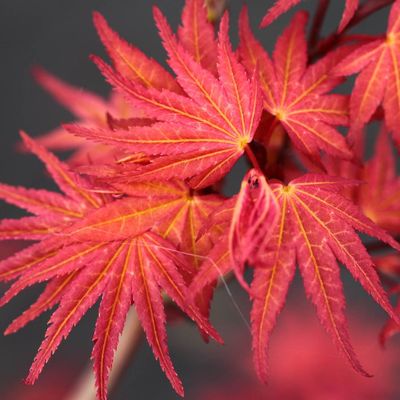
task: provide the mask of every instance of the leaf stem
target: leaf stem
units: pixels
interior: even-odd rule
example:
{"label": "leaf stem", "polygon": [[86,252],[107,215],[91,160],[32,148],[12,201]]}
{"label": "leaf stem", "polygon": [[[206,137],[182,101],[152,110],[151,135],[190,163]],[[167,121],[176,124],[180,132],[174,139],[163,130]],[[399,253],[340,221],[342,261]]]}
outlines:
{"label": "leaf stem", "polygon": [[343,31],[339,35],[336,31],[327,37],[319,40],[315,45],[310,53],[310,59],[314,60],[321,57],[327,53],[333,48],[342,42],[346,32],[361,22],[372,14],[389,5],[393,3],[394,0],[370,0],[363,3],[358,9],[348,24]]}
{"label": "leaf stem", "polygon": [[275,116],[272,121],[265,136],[264,143],[266,147],[267,147],[274,132],[276,128],[280,121],[276,116]]}
{"label": "leaf stem", "polygon": [[[122,377],[138,347],[142,337],[142,329],[135,310],[132,307],[127,316],[125,327],[120,338],[120,341],[115,356],[113,366],[110,373],[109,384],[109,389],[110,393],[115,388]],[[86,368],[86,369],[77,384],[66,398],[66,400],[96,400],[96,391],[94,375],[91,365]]]}
{"label": "leaf stem", "polygon": [[389,5],[395,1],[393,0],[370,0],[363,3],[358,9],[351,20],[346,28],[348,30],[372,14]]}
{"label": "leaf stem", "polygon": [[247,144],[247,146],[245,148],[245,152],[247,156],[254,168],[260,171],[262,171],[262,170],[256,157],[249,144]]}
{"label": "leaf stem", "polygon": [[329,0],[320,0],[319,3],[313,22],[309,42],[311,47],[312,47],[318,42],[322,25],[325,18],[329,3]]}

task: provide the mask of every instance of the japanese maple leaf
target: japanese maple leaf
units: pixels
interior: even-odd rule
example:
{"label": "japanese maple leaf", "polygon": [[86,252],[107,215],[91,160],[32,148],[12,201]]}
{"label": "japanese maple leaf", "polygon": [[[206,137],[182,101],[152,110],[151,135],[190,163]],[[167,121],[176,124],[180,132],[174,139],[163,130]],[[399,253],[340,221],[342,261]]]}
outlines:
{"label": "japanese maple leaf", "polygon": [[259,259],[252,284],[254,300],[252,309],[253,351],[257,373],[262,380],[266,380],[267,372],[265,350],[277,316],[283,306],[289,284],[293,277],[297,262],[299,266],[307,295],[315,305],[320,321],[355,369],[362,374],[366,374],[357,360],[349,340],[344,310],[345,302],[336,259],[346,266],[353,276],[364,288],[392,317],[396,317],[376,274],[372,260],[354,231],[357,230],[380,239],[399,250],[400,246],[392,238],[363,215],[354,205],[339,194],[340,189],[350,182],[337,178],[321,175],[306,175],[293,181],[286,186],[279,183],[272,186],[274,192],[281,209],[280,221],[264,255]]}
{"label": "japanese maple leaf", "polygon": [[385,229],[394,235],[400,235],[400,206],[399,202],[400,194],[400,178],[396,172],[396,159],[386,131],[383,129],[380,134],[376,145],[374,157],[365,164],[363,171],[362,180],[366,183],[359,186],[359,204],[364,214],[381,227]]}
{"label": "japanese maple leaf", "polygon": [[166,89],[174,92],[181,93],[181,89],[173,76],[154,60],[148,57],[139,49],[133,46],[120,37],[117,33],[110,28],[103,16],[96,11],[93,15],[93,20],[99,36],[108,53],[116,70],[132,83],[136,83],[144,87],[160,89]]}
{"label": "japanese maple leaf", "polygon": [[[91,210],[101,207],[104,203],[104,198],[82,188],[90,184],[71,172],[68,167],[30,138],[25,133],[21,133],[25,147],[42,160],[53,179],[65,195],[43,190],[27,189],[4,184],[0,184],[0,198],[36,215],[32,217],[24,217],[18,220],[3,220],[0,224],[1,228],[0,239],[16,239],[41,240],[50,237],[81,218]],[[53,242],[53,246],[48,248],[49,253],[60,247],[60,243]],[[9,278],[14,278],[13,274]]]}
{"label": "japanese maple leaf", "polygon": [[[400,324],[391,318],[390,320],[388,320],[380,333],[380,340],[382,344],[385,344],[387,340],[391,337],[400,333]],[[397,303],[397,304],[394,310],[397,315],[400,315],[400,301],[398,298]],[[399,291],[400,293],[400,288]]]}
{"label": "japanese maple leaf", "polygon": [[165,292],[189,317],[196,321],[203,332],[220,340],[217,334],[200,313],[195,305],[188,301],[187,286],[179,269],[190,268],[175,246],[166,239],[151,230],[161,219],[173,226],[178,210],[182,208],[182,192],[171,194],[169,189],[161,187],[143,187],[139,197],[127,197],[114,201],[102,195],[98,195],[88,189],[88,183],[77,179],[66,166],[24,134],[25,145],[43,161],[64,195],[45,191],[1,186],[0,197],[38,215],[15,221],[7,220],[0,223],[0,238],[17,238],[42,240],[0,263],[0,280],[17,279],[0,301],[3,305],[27,287],[39,282],[48,282],[44,292],[32,306],[11,324],[6,333],[14,332],[48,309],[59,303],[58,307],[51,317],[48,330],[30,371],[27,382],[33,383],[54,351],[91,306],[101,297],[100,309],[95,331],[93,356],[99,399],[106,399],[108,374],[127,312],[133,301],[140,320],[155,355],[177,393],[183,394],[182,385],[173,368],[166,344],[165,315],[161,290]]}
{"label": "japanese maple leaf", "polygon": [[242,276],[245,265],[245,262],[253,258],[257,258],[258,252],[262,252],[276,226],[279,214],[279,209],[274,196],[263,174],[257,170],[250,170],[243,179],[240,191],[237,197],[233,210],[228,239],[229,245],[230,261],[237,272],[237,276]]}
{"label": "japanese maple leaf", "polygon": [[[130,108],[120,95],[116,93],[111,95],[108,101],[93,93],[70,85],[62,81],[44,70],[40,68],[34,68],[34,77],[43,88],[47,91],[76,118],[76,121],[92,127],[109,127],[107,116],[111,115],[117,118],[128,118],[133,115]],[[74,150],[73,154],[69,160],[69,163],[75,165],[86,164],[89,159],[93,162],[97,162],[104,161],[110,158],[112,153],[110,147],[91,143],[68,133],[63,127],[59,127],[52,131],[37,138],[37,142],[50,149],[57,151]]]}
{"label": "japanese maple leaf", "polygon": [[[193,56],[194,60],[205,68],[217,75],[217,56],[218,48],[214,33],[214,28],[208,19],[208,10],[224,6],[220,4],[209,5],[205,0],[187,0],[183,9],[182,16],[182,23],[178,30],[178,38],[183,47]],[[219,12],[215,9],[214,13]]]}
{"label": "japanese maple leaf", "polygon": [[350,159],[352,155],[344,137],[336,130],[335,126],[348,124],[348,101],[345,95],[326,94],[339,83],[336,77],[332,77],[329,72],[348,50],[343,48],[329,54],[311,66],[307,66],[307,48],[304,31],[307,21],[307,13],[299,12],[294,18],[289,26],[279,38],[276,44],[272,60],[260,44],[254,37],[250,29],[246,8],[240,16],[240,53],[248,70],[252,71],[257,70],[260,84],[264,94],[264,106],[267,112],[274,117],[270,127],[257,140],[267,144],[277,124],[281,124],[286,131],[297,148],[308,155],[319,157],[319,150],[323,150],[329,154],[343,158]]}
{"label": "japanese maple leaf", "polygon": [[[212,215],[226,204],[226,199],[216,194],[201,194],[191,190],[184,184],[180,182],[171,182],[167,183],[138,183],[130,185],[116,185],[122,192],[138,197],[140,193],[144,197],[154,194],[156,188],[157,194],[165,199],[178,199],[177,208],[170,218],[159,221],[153,228],[156,233],[176,246],[182,256],[187,260],[186,269],[181,271],[187,284],[191,283],[195,279],[202,263],[209,258],[209,253],[215,244],[222,240],[227,233],[223,221],[214,221],[204,235],[204,227],[209,224],[209,216]],[[210,305],[213,293],[213,286],[208,286],[196,296],[196,304],[204,316],[208,318]]]}
{"label": "japanese maple leaf", "polygon": [[[375,256],[374,259],[377,269],[389,285],[390,293],[397,295],[397,305],[395,308],[396,315],[400,315],[400,285],[399,281],[400,273],[400,254],[386,254],[379,256]],[[397,334],[400,333],[400,325],[397,320],[389,319],[384,326],[380,333],[380,341],[382,345],[385,345],[388,339]]]}
{"label": "japanese maple leaf", "polygon": [[[280,183],[270,185],[280,207],[280,216],[271,238],[267,243],[262,254],[250,262],[254,267],[254,278],[250,288],[254,300],[251,314],[254,362],[260,379],[265,381],[267,377],[267,368],[265,351],[278,314],[283,307],[289,285],[293,278],[297,263],[303,278],[306,293],[314,304],[321,322],[353,367],[359,372],[366,375],[355,355],[349,340],[346,321],[343,311],[345,306],[337,259],[346,266],[355,279],[359,281],[364,288],[388,313],[392,318],[397,319],[382,287],[371,259],[354,230],[379,238],[398,250],[400,246],[390,236],[362,214],[357,207],[339,193],[342,188],[355,182],[325,175],[310,174],[294,180],[286,186]],[[209,265],[209,271],[222,267],[225,274],[230,270],[221,254],[219,259],[214,256],[214,264]],[[201,289],[201,284],[194,283],[191,292]],[[200,279],[208,283],[202,274],[203,267],[200,272]]]}
{"label": "japanese maple leaf", "polygon": [[[110,57],[117,72],[133,83],[139,84],[147,88],[164,89],[180,94],[184,93],[183,92],[177,80],[156,61],[148,57],[141,51],[121,38],[118,34],[111,29],[104,18],[100,13],[94,12],[94,23],[100,38],[104,45]],[[207,9],[204,0],[186,0],[184,6],[181,19],[182,23],[178,30],[178,40],[187,52],[191,54],[194,60],[213,72],[217,74],[216,64],[217,44],[214,35],[214,29],[207,17]]]}
{"label": "japanese maple leaf", "polygon": [[250,169],[243,179],[239,194],[224,201],[220,207],[215,209],[211,215],[208,224],[203,224],[203,230],[211,229],[217,224],[226,234],[220,238],[204,260],[191,286],[191,293],[198,293],[205,285],[210,284],[226,273],[233,269],[238,279],[245,288],[247,284],[242,277],[246,262],[252,262],[258,255],[263,252],[276,226],[280,211],[275,198],[264,176],[259,170]]}
{"label": "japanese maple leaf", "polygon": [[[360,180],[361,184],[347,189],[347,194],[361,209],[366,216],[367,216],[379,226],[394,235],[400,234],[400,205],[398,201],[400,194],[400,178],[396,172],[396,161],[387,131],[383,125],[376,143],[373,157],[362,165],[342,160],[332,159],[328,159],[325,165],[330,174],[352,179]],[[360,150],[356,151],[361,154],[365,151],[361,145]]]}
{"label": "japanese maple leaf", "polygon": [[192,188],[202,188],[208,186],[223,177],[246,150],[247,144],[251,142],[260,118],[262,103],[256,79],[249,80],[244,69],[238,61],[230,46],[228,35],[228,19],[227,14],[221,21],[218,42],[218,79],[209,71],[200,65],[175,38],[161,12],[155,8],[154,14],[165,47],[169,56],[169,64],[177,75],[177,80],[189,96],[183,96],[167,91],[160,91],[139,86],[113,71],[101,60],[95,58],[98,65],[109,81],[119,90],[123,92],[133,105],[141,108],[151,117],[160,121],[148,127],[133,127],[126,131],[112,132],[74,127],[68,128],[71,132],[129,149],[133,152],[142,152],[148,155],[158,155],[148,165],[130,170],[126,168],[117,174],[116,180],[125,181],[147,181],[152,179],[167,180],[173,178],[187,179]]}
{"label": "japanese maple leaf", "polygon": [[[281,15],[286,12],[293,7],[300,3],[301,0],[276,0],[275,4],[269,9],[267,13],[263,18],[261,23],[261,27],[266,27],[275,20]],[[354,15],[357,9],[359,4],[359,0],[346,0],[345,4],[345,8],[343,12],[342,16],[338,30],[339,34],[346,27]]]}
{"label": "japanese maple leaf", "polygon": [[[36,79],[53,97],[70,111],[76,117],[78,122],[88,126],[102,128],[109,127],[110,123],[109,115],[118,119],[145,118],[145,113],[139,109],[134,109],[127,105],[121,94],[113,93],[108,102],[97,95],[65,83],[41,69],[37,68],[33,72]],[[129,44],[111,29],[100,13],[94,13],[93,18],[96,29],[116,69],[128,79],[145,87],[151,87],[159,89],[165,89],[179,93],[183,92],[172,75],[154,60],[148,57],[140,50]],[[72,161],[79,164],[87,163],[89,153],[91,162],[104,160],[104,157],[98,157],[109,147],[97,146],[89,152],[93,144],[68,133],[61,127],[40,138],[39,142],[50,149],[57,150],[66,150],[83,148],[73,157]],[[199,25],[203,29],[204,25]]]}
{"label": "japanese maple leaf", "polygon": [[360,130],[371,118],[378,106],[382,103],[384,108],[386,125],[393,134],[394,139],[398,145],[400,141],[399,127],[400,123],[400,71],[399,67],[400,47],[400,0],[395,0],[390,12],[387,32],[385,38],[375,40],[360,47],[345,58],[332,72],[338,75],[351,75],[359,72],[351,97],[350,108],[351,134],[356,135]]}

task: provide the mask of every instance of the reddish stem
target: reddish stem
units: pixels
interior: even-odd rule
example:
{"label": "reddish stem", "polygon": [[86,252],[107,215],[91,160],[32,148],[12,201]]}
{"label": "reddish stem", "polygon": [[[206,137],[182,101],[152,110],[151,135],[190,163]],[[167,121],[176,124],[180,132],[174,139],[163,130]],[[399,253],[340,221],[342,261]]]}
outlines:
{"label": "reddish stem", "polygon": [[249,143],[245,148],[245,152],[247,156],[254,168],[260,171],[262,171],[258,162],[257,158],[251,149]]}
{"label": "reddish stem", "polygon": [[369,0],[364,3],[360,6],[347,26],[344,30],[348,30],[372,14],[389,5],[395,1],[393,0]]}
{"label": "reddish stem", "polygon": [[344,36],[346,32],[361,22],[372,14],[389,5],[393,3],[394,0],[369,0],[361,5],[356,12],[353,17],[343,31],[339,34],[336,32],[333,33],[326,38],[321,40],[315,45],[313,50],[310,53],[310,58],[313,59],[319,58],[328,52],[333,48],[343,41]]}
{"label": "reddish stem", "polygon": [[329,5],[329,0],[320,0],[319,3],[313,22],[309,42],[311,47],[315,46],[319,39],[321,28],[326,15],[327,10]]}
{"label": "reddish stem", "polygon": [[274,131],[278,124],[279,124],[280,120],[276,117],[275,117],[272,122],[265,136],[265,140],[264,143],[266,147],[267,147]]}

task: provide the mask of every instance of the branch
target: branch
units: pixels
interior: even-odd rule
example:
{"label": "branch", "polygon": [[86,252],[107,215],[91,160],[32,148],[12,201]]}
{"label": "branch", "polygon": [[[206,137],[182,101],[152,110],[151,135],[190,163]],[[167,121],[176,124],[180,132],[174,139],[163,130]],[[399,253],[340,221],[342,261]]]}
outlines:
{"label": "branch", "polygon": [[346,28],[346,31],[350,29],[366,18],[372,14],[389,5],[395,1],[393,0],[369,0],[360,6],[356,12]]}
{"label": "branch", "polygon": [[395,0],[368,0],[361,5],[358,9],[349,23],[344,30],[340,33],[335,32],[323,39],[320,39],[318,43],[314,47],[310,54],[310,59],[314,60],[324,55],[332,49],[341,43],[345,37],[345,34],[352,28],[357,25],[371,15],[376,12],[387,6],[391,5]]}
{"label": "branch", "polygon": [[[119,344],[115,354],[114,362],[111,371],[109,381],[109,391],[111,392],[117,385],[130,362],[139,345],[143,330],[138,319],[136,312],[133,307],[132,307],[127,316],[125,326],[121,336]],[[72,390],[65,400],[96,400],[96,395],[95,380],[91,364],[86,369],[77,384]]]}
{"label": "branch", "polygon": [[315,46],[319,39],[320,35],[321,28],[323,24],[329,4],[329,0],[320,0],[319,3],[314,19],[311,31],[310,38],[309,42],[311,47]]}

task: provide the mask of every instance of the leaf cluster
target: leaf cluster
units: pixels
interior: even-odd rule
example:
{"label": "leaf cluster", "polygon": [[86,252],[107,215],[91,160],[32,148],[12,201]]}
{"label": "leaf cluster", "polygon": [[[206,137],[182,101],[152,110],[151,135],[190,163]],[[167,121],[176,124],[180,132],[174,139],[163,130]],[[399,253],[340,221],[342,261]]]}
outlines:
{"label": "leaf cluster", "polygon": [[[329,1],[320,1],[311,25],[306,11],[299,11],[277,39],[272,55],[265,50],[251,29],[246,7],[242,11],[238,24],[240,43],[234,50],[229,39],[229,12],[216,19],[221,3],[186,0],[178,32],[174,33],[160,9],[154,8],[154,19],[167,55],[168,70],[118,35],[98,12],[94,14],[94,24],[111,62],[92,55],[92,59],[114,90],[108,100],[64,83],[42,69],[34,70],[37,81],[76,116],[76,120],[34,140],[22,132],[23,146],[41,160],[60,189],[59,193],[0,184],[0,197],[32,214],[17,220],[4,219],[0,223],[0,238],[35,241],[23,250],[0,262],[0,279],[13,282],[0,301],[2,306],[29,286],[46,281],[46,287],[35,303],[7,327],[6,334],[15,332],[48,309],[57,306],[50,319],[46,335],[31,368],[27,382],[33,383],[55,350],[90,307],[100,300],[92,355],[99,400],[106,400],[110,369],[129,308],[134,305],[149,344],[176,393],[183,396],[183,386],[172,364],[167,347],[166,326],[168,305],[172,302],[196,324],[203,338],[223,341],[209,322],[210,304],[220,277],[235,277],[243,286],[252,300],[251,320],[253,359],[259,379],[267,381],[266,348],[298,266],[307,296],[314,305],[321,324],[356,371],[368,377],[353,350],[347,328],[344,297],[339,264],[344,265],[365,290],[387,313],[391,320],[381,335],[385,338],[398,330],[399,314],[392,307],[378,274],[399,273],[397,255],[373,259],[357,233],[364,233],[399,251],[400,246],[394,238],[400,234],[400,180],[396,173],[396,161],[389,135],[400,145],[400,1],[367,1],[347,0],[338,31],[325,39],[319,36]],[[350,34],[348,30],[391,2],[387,33],[380,37]],[[227,199],[221,189],[238,159],[245,158],[249,166],[238,193]],[[382,125],[373,158],[365,161],[366,125],[375,119]],[[265,27],[301,0],[278,0],[261,22]],[[337,94],[336,88],[346,80],[346,76],[358,73],[350,94]],[[73,150],[73,156],[64,163],[49,151]],[[253,270],[252,282],[246,281],[243,274],[248,267]]]}

